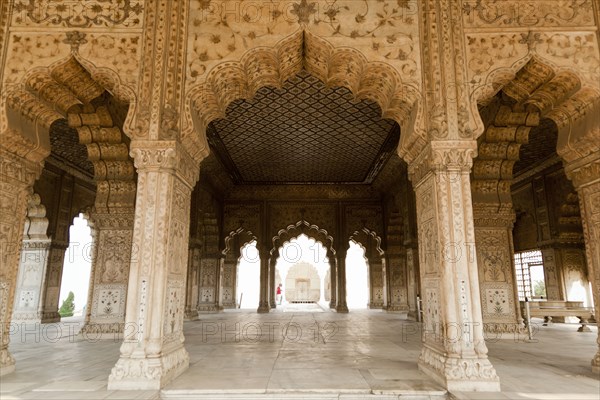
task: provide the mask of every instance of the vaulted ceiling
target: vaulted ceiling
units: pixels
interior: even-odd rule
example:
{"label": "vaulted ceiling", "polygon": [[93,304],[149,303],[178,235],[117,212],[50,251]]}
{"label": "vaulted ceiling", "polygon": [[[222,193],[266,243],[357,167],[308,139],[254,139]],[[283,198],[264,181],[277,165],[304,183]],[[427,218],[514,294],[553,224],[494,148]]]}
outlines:
{"label": "vaulted ceiling", "polygon": [[399,139],[399,127],[395,122],[381,118],[381,111],[376,103],[365,100],[357,102],[347,88],[328,88],[323,82],[302,70],[298,75],[285,82],[281,88],[262,87],[252,100],[235,100],[227,109],[226,118],[215,121],[209,125],[207,132],[210,145],[234,181],[239,184],[356,183],[371,183],[395,149]]}

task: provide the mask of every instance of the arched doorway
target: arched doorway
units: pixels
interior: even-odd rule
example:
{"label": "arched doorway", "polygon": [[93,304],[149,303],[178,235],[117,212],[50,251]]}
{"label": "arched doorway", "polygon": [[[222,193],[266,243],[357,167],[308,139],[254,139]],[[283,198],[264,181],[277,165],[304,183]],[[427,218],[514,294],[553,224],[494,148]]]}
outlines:
{"label": "arched doorway", "polygon": [[275,280],[274,291],[281,283],[282,287],[282,305],[293,303],[318,303],[322,307],[327,308],[325,293],[327,284],[326,279],[330,274],[330,263],[327,257],[327,251],[321,242],[309,237],[303,233],[285,243],[278,250],[279,255],[275,265],[276,275],[281,278]]}
{"label": "arched doorway", "polygon": [[85,317],[86,309],[91,305],[87,304],[91,272],[92,256],[92,240],[91,229],[85,216],[81,213],[74,219],[69,231],[69,245],[67,248],[63,264],[63,269],[60,286],[59,305],[59,312],[61,319],[71,317]]}
{"label": "arched doorway", "polygon": [[241,255],[238,261],[237,268],[236,302],[239,309],[257,309],[259,304],[260,290],[260,257],[256,246],[257,242],[255,240],[242,247],[241,251]]}
{"label": "arched doorway", "polygon": [[365,256],[365,248],[350,240],[346,258],[346,292],[347,304],[349,309],[367,309],[369,302],[369,277],[367,260]]}

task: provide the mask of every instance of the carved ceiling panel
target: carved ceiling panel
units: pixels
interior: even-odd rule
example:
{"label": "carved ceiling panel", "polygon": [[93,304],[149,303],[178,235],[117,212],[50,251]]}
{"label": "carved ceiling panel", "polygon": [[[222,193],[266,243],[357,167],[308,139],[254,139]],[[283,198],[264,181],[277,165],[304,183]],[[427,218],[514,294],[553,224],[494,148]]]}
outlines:
{"label": "carved ceiling panel", "polygon": [[207,130],[209,142],[236,183],[256,184],[315,183],[371,183],[397,145],[400,132],[395,122],[381,118],[381,111],[378,105],[368,100],[356,102],[350,91],[344,88],[328,88],[323,82],[302,70],[298,75],[285,82],[281,88],[264,87],[260,89],[252,100],[236,100],[229,106],[226,118],[214,121]]}

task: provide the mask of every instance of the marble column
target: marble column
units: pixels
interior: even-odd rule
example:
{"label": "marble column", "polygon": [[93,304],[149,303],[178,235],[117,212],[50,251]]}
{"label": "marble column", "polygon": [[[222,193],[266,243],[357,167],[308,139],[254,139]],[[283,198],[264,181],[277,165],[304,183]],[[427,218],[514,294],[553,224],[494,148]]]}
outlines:
{"label": "marble column", "polygon": [[336,285],[337,289],[337,294],[336,311],[339,313],[348,313],[346,294],[347,289],[346,286],[346,264],[347,248],[341,246],[336,249],[336,271],[337,281]]}
{"label": "marble column", "polygon": [[82,330],[89,324],[91,317],[92,312],[91,305],[93,301],[93,285],[94,279],[96,272],[96,262],[98,254],[98,248],[97,244],[98,236],[98,230],[97,232],[95,221],[86,213],[87,222],[90,229],[90,233],[92,240],[92,245],[88,254],[90,258],[91,263],[90,268],[90,274],[88,296],[86,304],[86,313],[84,321],[84,326]]}
{"label": "marble column", "polygon": [[332,251],[329,248],[327,251],[327,257],[329,261],[330,269],[330,301],[329,305],[331,309],[336,309],[337,305],[337,264],[336,259]]}
{"label": "marble column", "polygon": [[407,245],[406,249],[407,289],[408,317],[414,320],[418,320],[418,315],[417,296],[420,295],[420,275],[418,261],[419,256],[417,251],[419,250]]}
{"label": "marble column", "polygon": [[139,256],[137,245],[132,247],[132,242],[134,219],[133,209],[123,208],[102,212],[94,211],[90,212],[90,216],[94,223],[97,239],[94,245],[97,249],[90,289],[92,293],[91,301],[88,305],[90,317],[82,329],[82,333],[95,339],[107,339],[111,340],[122,337],[125,320],[125,316],[128,280],[131,260]]}
{"label": "marble column", "polygon": [[[212,313],[220,311],[223,307],[219,305],[222,256],[220,253],[204,253],[200,258],[200,267],[199,290],[197,310],[200,313]],[[235,308],[235,302],[226,304],[231,308]]]}
{"label": "marble column", "polygon": [[499,334],[504,333],[519,333],[524,327],[519,305],[514,258],[513,238],[512,233],[515,216],[510,204],[507,209],[499,204],[487,203],[474,203],[473,208],[474,214],[475,242],[476,246],[484,328],[488,332]]}
{"label": "marble column", "polygon": [[[595,318],[600,328],[600,154],[597,150],[586,156],[568,163],[565,168],[566,176],[572,180],[579,197],[581,217],[582,221],[586,252],[586,257],[588,269],[588,277],[592,284],[593,297],[595,308]],[[596,352],[591,362],[593,373],[600,374],[600,332],[599,328]],[[598,139],[597,133],[594,140]]]}
{"label": "marble column", "polygon": [[270,255],[266,245],[260,245],[259,249],[260,261],[260,291],[259,306],[257,310],[258,313],[267,313],[270,311],[269,300],[269,273]]}
{"label": "marble column", "polygon": [[190,244],[188,258],[187,278],[186,285],[186,299],[184,316],[186,320],[194,320],[198,319],[199,292],[200,262],[200,256],[201,246],[197,243],[194,244],[190,238]]}
{"label": "marble column", "polygon": [[34,193],[28,197],[27,211],[18,276],[15,303],[11,322],[19,324],[26,323],[41,323],[43,302],[42,295],[50,245],[51,241],[47,234],[49,222],[46,216],[46,208],[41,203],[40,195]]}
{"label": "marble column", "polygon": [[22,240],[27,209],[27,203],[28,197],[32,192],[33,183],[41,173],[41,165],[37,163],[16,155],[5,149],[4,145],[8,143],[6,136],[0,144],[0,263],[2,267],[0,271],[0,376],[13,372],[15,368],[15,361],[8,349],[11,318],[15,296],[16,282],[21,253]]}
{"label": "marble column", "polygon": [[472,158],[476,150],[476,141],[431,141],[409,166],[409,174],[416,193],[420,269],[422,284],[422,294],[424,315],[422,336],[423,344],[418,364],[421,370],[451,391],[500,391],[499,379],[494,368],[487,357],[487,348],[484,341],[476,253],[473,248],[475,237],[473,222],[469,173],[472,166]]}
{"label": "marble column", "polygon": [[[549,300],[564,300],[565,298],[563,291],[563,286],[561,283],[561,278],[559,260],[560,255],[559,250],[553,247],[543,247],[541,250],[544,269],[544,280],[546,288],[546,298]],[[554,319],[552,320],[558,320],[558,318]]]}
{"label": "marble column", "polygon": [[120,349],[120,356],[108,379],[108,390],[158,390],[188,368],[189,356],[184,346],[183,323],[185,300],[185,285],[189,246],[189,226],[191,193],[199,175],[199,165],[177,141],[131,141],[131,152],[137,172],[137,188],[132,249],[137,253],[131,260],[126,307],[126,322],[123,342]]}
{"label": "marble column", "polygon": [[48,251],[47,264],[42,293],[42,308],[41,323],[52,323],[59,322],[61,318],[58,312],[59,307],[60,293],[65,254],[68,247],[68,242],[65,242],[53,240]]}
{"label": "marble column", "polygon": [[395,253],[386,253],[386,258],[388,266],[387,270],[390,275],[389,281],[390,283],[389,297],[387,309],[389,311],[398,311],[405,312],[409,310],[408,303],[407,290],[406,270],[407,266],[406,261],[406,255],[402,250],[398,249]]}
{"label": "marble column", "polygon": [[269,298],[270,308],[272,309],[276,308],[276,284],[275,280],[276,274],[276,266],[278,255],[275,254],[271,256],[269,264]]}
{"label": "marble column", "polygon": [[373,256],[368,259],[370,293],[369,300],[369,308],[374,309],[382,309],[384,306],[384,279],[383,262],[381,256]]}
{"label": "marble column", "polygon": [[239,254],[239,249],[234,247],[226,254],[222,262],[221,287],[221,303],[223,308],[227,309],[236,308],[237,306],[236,301],[236,291],[237,269]]}

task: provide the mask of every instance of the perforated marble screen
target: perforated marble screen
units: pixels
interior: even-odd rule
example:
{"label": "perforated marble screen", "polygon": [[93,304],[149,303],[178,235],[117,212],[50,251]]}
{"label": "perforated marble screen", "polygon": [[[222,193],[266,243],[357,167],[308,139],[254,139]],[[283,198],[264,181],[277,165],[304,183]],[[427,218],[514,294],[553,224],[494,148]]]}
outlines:
{"label": "perforated marble screen", "polygon": [[315,183],[371,183],[397,144],[399,137],[399,128],[395,122],[381,118],[381,110],[376,103],[365,100],[357,102],[347,88],[329,88],[318,79],[303,71],[286,82],[281,89],[266,87],[260,89],[252,100],[235,100],[227,109],[226,118],[212,122],[207,132],[212,149],[217,155],[236,183],[263,184]]}

